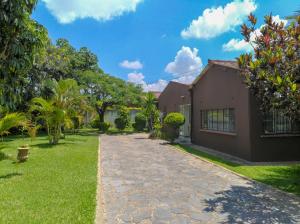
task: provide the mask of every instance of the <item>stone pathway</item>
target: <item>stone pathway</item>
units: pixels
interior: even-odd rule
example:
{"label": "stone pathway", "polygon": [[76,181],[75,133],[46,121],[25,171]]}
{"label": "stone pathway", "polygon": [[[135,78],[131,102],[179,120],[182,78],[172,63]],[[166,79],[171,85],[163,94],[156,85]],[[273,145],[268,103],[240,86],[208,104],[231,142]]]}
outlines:
{"label": "stone pathway", "polygon": [[267,186],[249,181],[219,167],[179,151],[159,140],[149,140],[145,134],[133,134],[135,135],[101,136],[101,161],[102,183],[105,223],[112,224],[132,223],[141,224],[152,223],[156,224],[165,223],[173,224],[200,223],[283,223],[300,223],[300,198],[283,193]]}

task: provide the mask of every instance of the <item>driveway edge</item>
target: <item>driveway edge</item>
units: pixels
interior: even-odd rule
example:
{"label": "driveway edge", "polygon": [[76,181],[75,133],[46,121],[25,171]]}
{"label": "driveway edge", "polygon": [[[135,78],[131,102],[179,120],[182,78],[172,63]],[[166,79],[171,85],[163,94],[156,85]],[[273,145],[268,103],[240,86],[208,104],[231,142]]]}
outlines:
{"label": "driveway edge", "polygon": [[103,224],[105,223],[104,212],[103,193],[102,182],[102,177],[101,158],[101,143],[100,136],[99,134],[98,141],[98,153],[97,176],[97,184],[96,203],[96,209],[95,220],[95,224]]}
{"label": "driveway edge", "polygon": [[[234,171],[220,165],[212,162],[202,157],[194,155],[190,153],[184,151],[180,149],[175,146],[171,146],[176,150],[179,151],[182,153],[192,156],[197,159],[199,159],[214,166],[219,167],[233,174],[253,183],[255,183],[270,189],[279,193],[290,197],[296,200],[299,200],[300,197],[292,193],[284,191],[280,189],[274,187],[270,185],[266,184],[262,182],[257,181]],[[192,148],[196,150],[198,149]]]}

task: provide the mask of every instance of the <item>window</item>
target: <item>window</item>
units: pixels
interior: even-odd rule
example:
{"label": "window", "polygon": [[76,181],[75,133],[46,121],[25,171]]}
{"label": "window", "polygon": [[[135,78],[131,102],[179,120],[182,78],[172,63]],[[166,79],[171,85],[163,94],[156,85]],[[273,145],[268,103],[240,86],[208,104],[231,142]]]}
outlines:
{"label": "window", "polygon": [[298,122],[294,122],[289,118],[281,114],[280,111],[273,111],[266,114],[265,113],[264,120],[264,133],[267,134],[291,134],[300,133],[300,123]]}
{"label": "window", "polygon": [[218,131],[227,132],[234,132],[235,130],[235,118],[234,109],[219,109],[217,110],[201,110],[200,115],[201,113],[201,129]]}

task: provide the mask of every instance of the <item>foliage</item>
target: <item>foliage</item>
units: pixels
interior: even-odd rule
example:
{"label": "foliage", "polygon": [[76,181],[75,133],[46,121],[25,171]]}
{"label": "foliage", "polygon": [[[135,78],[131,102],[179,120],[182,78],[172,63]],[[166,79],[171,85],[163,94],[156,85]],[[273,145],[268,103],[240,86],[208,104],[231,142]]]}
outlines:
{"label": "foliage", "polygon": [[98,116],[97,118],[93,119],[90,124],[92,128],[95,128],[99,129],[100,127],[100,120]]}
{"label": "foliage", "polygon": [[[300,92],[298,83],[300,79],[300,17],[298,17],[296,22],[293,22],[286,28],[283,23],[279,24],[273,20],[271,15],[265,17],[265,25],[262,26],[260,30],[261,35],[254,32],[257,19],[251,14],[249,18],[250,25],[248,27],[245,23],[242,27],[242,33],[246,41],[252,45],[254,49],[254,55],[250,53],[243,54],[238,58],[238,62],[246,81],[246,83],[253,92],[255,96],[259,99],[262,111],[267,112],[273,109],[277,109],[283,112],[283,114],[293,118],[299,117],[300,109]],[[252,35],[256,35],[254,42],[253,40]]]}
{"label": "foliage", "polygon": [[24,115],[20,113],[9,113],[11,114],[7,114],[2,118],[0,118],[0,136],[2,137],[5,135],[9,134],[9,130],[14,127],[23,126],[25,125],[26,119]]}
{"label": "foliage", "polygon": [[45,28],[30,18],[30,16],[36,4],[37,0],[29,0],[25,1],[21,0],[16,0],[12,1],[1,1],[0,4],[0,77],[0,104],[5,106],[10,109],[16,109],[16,105],[21,102],[22,98],[21,96],[24,89],[24,85],[27,73],[31,68],[37,54],[43,47],[47,39],[47,33]]}
{"label": "foliage", "polygon": [[39,125],[37,125],[30,123],[26,125],[26,130],[27,130],[29,137],[30,135],[31,141],[32,143],[36,138],[38,130],[42,127]]}
{"label": "foliage", "polygon": [[30,111],[33,112],[35,111],[39,113],[39,117],[46,122],[47,130],[49,137],[49,144],[57,144],[62,134],[62,127],[69,129],[73,127],[74,125],[72,118],[76,117],[75,114],[80,112],[81,106],[85,103],[81,96],[76,81],[72,79],[65,79],[58,82],[54,81],[50,83],[52,87],[53,94],[51,98],[47,100],[42,98],[33,98]]}
{"label": "foliage", "polygon": [[164,119],[164,125],[163,129],[164,137],[172,143],[173,143],[175,139],[179,137],[179,128],[184,124],[185,120],[184,116],[180,113],[177,113],[173,112],[175,113],[169,113]]}
{"label": "foliage", "polygon": [[160,113],[156,106],[156,99],[153,93],[149,92],[148,92],[145,97],[143,104],[143,112],[145,115],[146,116],[149,130],[152,131],[153,129],[154,124],[159,122],[160,114]]}
{"label": "foliage", "polygon": [[163,138],[162,127],[163,126],[159,123],[155,123],[154,126],[154,127],[151,133],[150,132],[149,138],[154,139],[158,139]]}
{"label": "foliage", "polygon": [[127,107],[124,106],[120,107],[120,108],[118,112],[119,116],[118,117],[115,121],[115,126],[116,124],[117,129],[122,130],[124,130],[130,123],[129,109]]}
{"label": "foliage", "polygon": [[[28,162],[21,165],[15,164],[8,158],[0,162],[0,193],[1,197],[0,204],[0,223],[12,223],[16,224],[31,223],[58,223],[62,224],[79,223],[93,223],[95,218],[96,201],[97,171],[98,135],[90,130],[81,130],[78,135],[73,135],[68,138],[61,140],[61,144],[55,145],[51,145],[47,144],[47,137],[43,136],[38,136],[35,141],[31,143],[30,158]],[[14,159],[17,155],[17,147],[25,143],[30,143],[30,138],[21,139],[10,135],[4,143],[5,148],[1,151],[6,155],[10,155]],[[14,210],[8,203],[17,205]]]}
{"label": "foliage", "polygon": [[138,131],[143,131],[145,129],[147,120],[146,116],[142,113],[137,113],[135,117],[135,123],[133,125],[134,129]]}
{"label": "foliage", "polygon": [[99,124],[99,130],[103,132],[107,132],[109,129],[111,125],[110,123],[106,122],[102,122],[100,123]]}

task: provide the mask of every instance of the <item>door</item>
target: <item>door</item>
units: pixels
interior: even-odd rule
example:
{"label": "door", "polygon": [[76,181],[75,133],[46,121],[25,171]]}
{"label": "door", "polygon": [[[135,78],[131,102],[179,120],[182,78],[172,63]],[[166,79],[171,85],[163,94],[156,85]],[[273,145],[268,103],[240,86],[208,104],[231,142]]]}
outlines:
{"label": "door", "polygon": [[185,118],[185,122],[183,126],[181,126],[180,131],[180,135],[186,137],[190,137],[191,125],[191,105],[189,104],[184,104],[186,105],[182,105],[178,106],[180,107],[180,113],[182,113],[183,114]]}

